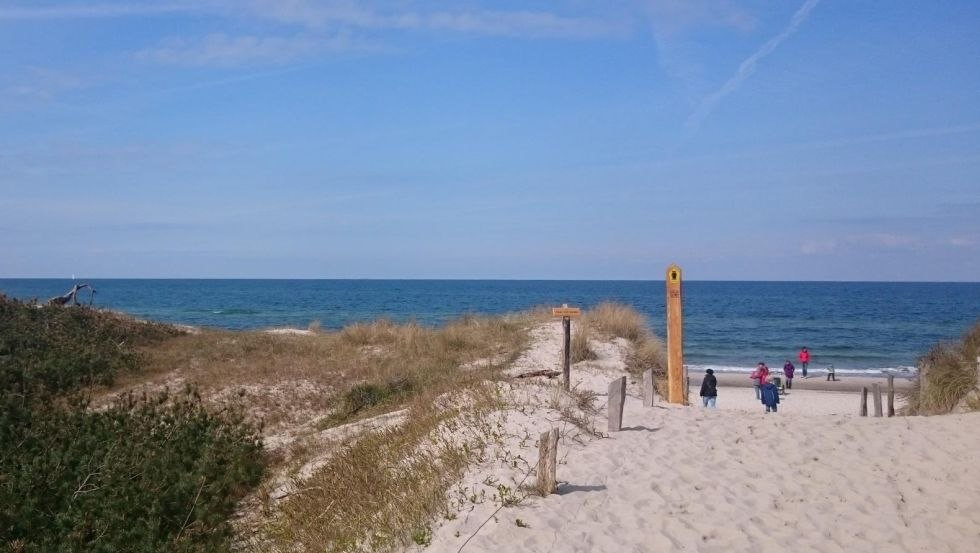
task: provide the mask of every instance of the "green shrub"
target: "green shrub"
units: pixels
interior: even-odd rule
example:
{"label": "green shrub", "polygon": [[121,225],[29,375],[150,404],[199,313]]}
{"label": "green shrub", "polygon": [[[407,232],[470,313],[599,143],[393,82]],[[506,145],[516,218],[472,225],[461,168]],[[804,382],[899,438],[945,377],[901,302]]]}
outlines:
{"label": "green shrub", "polygon": [[87,386],[109,384],[118,372],[138,370],[141,359],[135,348],[179,334],[174,328],[83,307],[41,307],[0,297],[0,550],[25,551],[207,551],[227,549],[229,530],[226,520],[243,492],[257,484],[262,472],[261,444],[256,430],[244,422],[241,412],[233,408],[211,414],[192,389],[174,397],[166,393],[152,397],[125,396],[106,409],[91,410],[82,395]]}
{"label": "green shrub", "polygon": [[10,299],[0,294],[0,391],[18,393],[29,397],[41,394],[64,394],[89,385],[109,385],[118,372],[137,370],[140,360],[136,347],[178,335],[179,331],[172,326],[138,321],[115,313],[78,306],[65,307],[53,306],[39,306]]}
{"label": "green shrub", "polygon": [[356,385],[344,394],[342,411],[335,416],[331,422],[341,422],[375,406],[387,404],[399,399],[412,392],[415,388],[414,381],[409,377],[395,379],[380,385],[373,383],[364,383]]}
{"label": "green shrub", "polygon": [[178,396],[124,397],[108,409],[94,412],[77,400],[24,410],[9,402],[0,406],[0,424],[5,438],[0,466],[0,548],[19,542],[26,551],[181,551],[221,549],[228,540],[229,530],[225,521],[243,492],[257,484],[262,473],[261,444],[256,431],[244,423],[240,412],[232,410],[217,414],[208,413],[192,390]]}

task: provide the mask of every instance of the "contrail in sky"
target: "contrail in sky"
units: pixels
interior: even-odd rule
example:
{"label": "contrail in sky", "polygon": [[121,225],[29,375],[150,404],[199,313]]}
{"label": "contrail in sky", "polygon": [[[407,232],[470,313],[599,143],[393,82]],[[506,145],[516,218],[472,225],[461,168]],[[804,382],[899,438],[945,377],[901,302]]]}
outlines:
{"label": "contrail in sky", "polygon": [[686,126],[689,135],[697,131],[703,121],[723,98],[737,89],[756,69],[758,63],[761,59],[770,54],[785,40],[790,37],[807,18],[812,10],[817,6],[820,0],[806,0],[793,16],[788,26],[781,32],[769,40],[750,56],[743,61],[736,72],[720,89],[703,99],[700,105],[687,119]]}

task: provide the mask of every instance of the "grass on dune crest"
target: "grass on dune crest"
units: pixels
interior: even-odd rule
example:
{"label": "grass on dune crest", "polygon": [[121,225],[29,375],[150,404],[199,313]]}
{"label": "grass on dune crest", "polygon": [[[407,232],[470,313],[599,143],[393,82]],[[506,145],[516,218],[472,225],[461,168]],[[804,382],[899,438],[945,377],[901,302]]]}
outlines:
{"label": "grass on dune crest", "polygon": [[[386,320],[351,325],[338,332],[297,335],[209,330],[183,336],[144,350],[146,370],[142,373],[158,380],[162,377],[177,377],[196,384],[206,397],[234,387],[254,388],[257,392],[250,397],[268,425],[285,418],[294,406],[302,404],[315,411],[333,411],[332,425],[390,410],[421,396],[436,395],[451,389],[461,381],[470,378],[484,379],[513,361],[528,344],[528,329],[534,320],[531,314],[504,317],[465,316],[438,329],[413,323],[399,324]],[[131,387],[140,381],[131,377],[119,387]],[[278,395],[266,393],[269,387],[278,387],[283,394]],[[459,369],[468,365],[476,367],[471,371]]]}
{"label": "grass on dune crest", "polygon": [[[966,396],[978,388],[978,367],[977,358],[980,354],[980,321],[964,334],[958,343],[938,343],[919,359],[920,376],[906,394],[908,414],[937,414],[951,412]],[[968,409],[980,410],[980,403],[976,396],[964,406]]]}
{"label": "grass on dune crest", "polygon": [[638,376],[648,369],[653,369],[657,381],[665,379],[667,361],[665,345],[651,330],[645,317],[632,307],[614,302],[604,302],[585,312],[577,324],[577,332],[573,334],[572,347],[572,361],[576,362],[584,360],[595,359],[595,353],[588,347],[588,340],[593,337],[602,338],[623,338],[631,342],[632,348],[626,360],[628,373]]}

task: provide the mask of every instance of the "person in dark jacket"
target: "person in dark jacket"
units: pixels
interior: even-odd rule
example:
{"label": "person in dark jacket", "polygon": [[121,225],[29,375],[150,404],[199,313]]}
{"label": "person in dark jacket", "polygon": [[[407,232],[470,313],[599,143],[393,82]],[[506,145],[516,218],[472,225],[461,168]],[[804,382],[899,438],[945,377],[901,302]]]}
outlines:
{"label": "person in dark jacket", "polygon": [[713,373],[714,373],[713,369],[707,369],[701,385],[700,394],[704,408],[716,408],[717,386],[717,380]]}
{"label": "person in dark jacket", "polygon": [[763,385],[761,391],[761,401],[766,407],[766,413],[772,412],[776,413],[780,399],[779,398],[779,391],[776,385],[770,382]]}
{"label": "person in dark jacket", "polygon": [[786,379],[786,389],[791,389],[795,371],[795,367],[788,358],[785,364],[784,363],[783,372]]}

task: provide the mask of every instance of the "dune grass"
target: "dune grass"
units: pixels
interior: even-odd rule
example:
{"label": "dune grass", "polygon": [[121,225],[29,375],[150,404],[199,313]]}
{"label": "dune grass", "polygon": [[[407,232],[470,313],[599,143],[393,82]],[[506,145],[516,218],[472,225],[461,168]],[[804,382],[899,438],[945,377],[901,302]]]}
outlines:
{"label": "dune grass", "polygon": [[[386,320],[351,325],[338,332],[319,332],[312,335],[298,335],[208,330],[180,337],[144,350],[145,368],[140,374],[124,379],[115,389],[129,388],[142,384],[161,384],[177,378],[194,383],[205,397],[218,395],[236,388],[243,388],[254,408],[252,412],[268,425],[288,420],[293,410],[332,412],[329,424],[338,424],[391,410],[421,396],[436,396],[455,387],[460,381],[472,378],[486,379],[514,360],[530,340],[527,330],[535,319],[528,314],[503,317],[464,317],[437,329],[413,323],[397,324]],[[459,367],[478,362],[480,370],[461,371]]]}
{"label": "dune grass", "polygon": [[[908,414],[938,414],[950,412],[972,391],[978,388],[978,375],[977,358],[980,353],[980,321],[964,334],[958,343],[938,343],[918,361],[920,376],[906,394]],[[975,401],[967,404],[966,408],[974,410],[980,409],[980,404]]]}
{"label": "dune grass", "polygon": [[588,350],[588,339],[593,336],[600,338],[623,338],[630,342],[632,349],[626,359],[627,371],[638,377],[647,369],[652,369],[658,381],[665,379],[667,362],[665,345],[651,330],[645,317],[632,307],[614,302],[604,302],[587,311],[582,318],[579,327],[583,329],[578,344],[573,336],[572,347],[573,351],[572,360],[594,359],[595,354]]}
{"label": "dune grass", "polygon": [[479,421],[489,405],[468,404],[464,409],[435,409],[427,402],[415,400],[404,422],[396,427],[366,433],[347,443],[329,459],[326,465],[302,483],[302,489],[278,507],[278,515],[264,528],[256,550],[267,551],[393,551],[414,544],[425,546],[431,541],[433,520],[440,513],[448,518],[447,492],[479,453],[482,442],[472,442],[460,438],[460,425]]}

